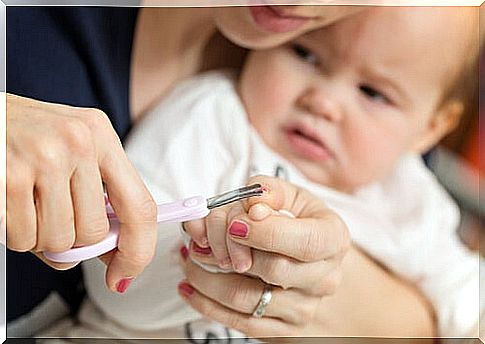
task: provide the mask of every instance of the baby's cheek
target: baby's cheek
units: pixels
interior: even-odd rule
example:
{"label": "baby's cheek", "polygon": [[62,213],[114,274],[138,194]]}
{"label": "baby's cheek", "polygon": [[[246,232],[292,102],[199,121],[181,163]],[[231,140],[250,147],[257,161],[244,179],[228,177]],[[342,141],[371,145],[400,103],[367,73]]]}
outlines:
{"label": "baby's cheek", "polygon": [[347,169],[349,181],[354,187],[358,187],[381,178],[388,173],[399,155],[400,150],[399,145],[393,142],[393,138],[386,135],[377,135],[377,133],[371,133],[362,131],[355,134],[354,138],[349,139],[347,147],[349,147],[347,165]]}

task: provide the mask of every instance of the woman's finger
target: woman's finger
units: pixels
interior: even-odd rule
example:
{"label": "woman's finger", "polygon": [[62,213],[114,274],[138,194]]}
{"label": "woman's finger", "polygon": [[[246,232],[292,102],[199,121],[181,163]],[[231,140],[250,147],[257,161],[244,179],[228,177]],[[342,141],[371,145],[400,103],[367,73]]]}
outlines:
{"label": "woman's finger", "polygon": [[71,181],[71,192],[74,211],[74,217],[76,232],[75,246],[83,246],[93,244],[98,242],[105,238],[109,229],[109,223],[107,218],[101,178],[96,161],[82,161],[78,166],[74,172]]}
{"label": "woman's finger", "polygon": [[280,334],[291,335],[293,332],[293,327],[278,319],[268,317],[256,318],[248,314],[240,313],[228,308],[199,292],[186,281],[182,281],[178,286],[178,291],[182,298],[193,308],[205,317],[218,322],[226,326],[237,330],[251,337],[271,336],[282,335]]}
{"label": "woman's finger", "polygon": [[[265,285],[261,280],[240,274],[226,273],[213,274],[201,268],[189,260],[185,260],[184,269],[186,277],[190,284],[201,293],[207,297],[230,309],[239,313],[248,314],[252,314],[259,302]],[[265,316],[269,317],[278,318],[290,323],[299,323],[306,320],[313,308],[309,302],[317,299],[302,295],[298,290],[284,290],[276,286],[272,289],[272,298],[270,303],[266,308]]]}
{"label": "woman's finger", "polygon": [[261,250],[277,253],[305,262],[313,261],[330,258],[346,250],[350,245],[350,237],[347,228],[341,219],[329,210],[326,217],[318,218],[291,218],[281,215],[272,215],[261,221],[254,221],[247,215],[243,215],[236,217],[228,227],[228,232],[232,239],[240,244]]}
{"label": "woman's finger", "polygon": [[292,258],[269,252],[253,250],[253,265],[247,272],[252,275],[260,278],[267,283],[280,286],[284,289],[296,288],[309,295],[319,296],[320,297],[333,294],[340,282],[340,263],[341,259],[322,260],[313,262],[303,263]]}
{"label": "woman's finger", "polygon": [[42,176],[37,182],[35,186],[34,195],[36,207],[37,223],[37,244],[35,250],[37,251],[61,252],[69,249],[74,245],[75,238],[74,216],[70,189],[69,176],[62,175],[56,175],[56,173],[52,173],[48,176]]}
{"label": "woman's finger", "polygon": [[[36,210],[32,195],[33,193],[33,179],[29,168],[24,164],[14,160],[7,165],[7,183],[6,188],[8,195],[8,201],[6,209],[6,214],[7,229],[14,229],[7,232],[7,247],[15,251],[24,252],[32,250],[36,246],[37,240],[37,235]],[[10,177],[15,173],[15,178]]]}
{"label": "woman's finger", "polygon": [[[247,246],[242,245],[234,241],[226,234],[226,243],[233,269],[239,273],[244,273],[251,267],[252,263],[251,248]],[[233,218],[246,213],[243,207],[241,202],[236,202],[230,209],[228,213],[228,222]],[[228,232],[224,228],[224,233]]]}
{"label": "woman's finger", "polygon": [[114,251],[106,273],[106,282],[109,288],[114,291],[124,291],[131,280],[140,274],[151,261],[155,251],[157,232],[156,217],[157,209],[154,201],[134,167],[125,154],[119,139],[106,115],[101,111],[93,109],[87,109],[78,117],[90,130],[94,138],[97,154],[97,161],[102,179],[105,183],[109,199],[120,223],[118,249]]}

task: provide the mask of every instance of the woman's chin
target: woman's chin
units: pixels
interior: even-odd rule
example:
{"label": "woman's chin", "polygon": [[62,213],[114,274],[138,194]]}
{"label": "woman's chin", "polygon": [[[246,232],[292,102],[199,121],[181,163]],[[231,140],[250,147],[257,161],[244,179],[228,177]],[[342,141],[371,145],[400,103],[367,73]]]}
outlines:
{"label": "woman's chin", "polygon": [[298,32],[276,33],[271,33],[259,30],[253,21],[247,7],[236,7],[232,8],[218,8],[215,12],[215,23],[220,32],[228,39],[235,44],[248,49],[265,49],[277,46],[289,40],[298,35]]}

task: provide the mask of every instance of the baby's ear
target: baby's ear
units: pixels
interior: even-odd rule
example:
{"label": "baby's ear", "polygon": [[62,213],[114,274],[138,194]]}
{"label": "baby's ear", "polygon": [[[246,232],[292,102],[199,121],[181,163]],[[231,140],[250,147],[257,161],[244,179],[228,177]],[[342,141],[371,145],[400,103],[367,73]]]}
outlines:
{"label": "baby's ear", "polygon": [[464,110],[464,106],[462,102],[455,100],[450,100],[438,109],[436,113],[431,117],[426,128],[424,128],[419,138],[418,138],[413,146],[413,150],[417,153],[422,154],[428,151],[444,137],[455,129],[459,123]]}

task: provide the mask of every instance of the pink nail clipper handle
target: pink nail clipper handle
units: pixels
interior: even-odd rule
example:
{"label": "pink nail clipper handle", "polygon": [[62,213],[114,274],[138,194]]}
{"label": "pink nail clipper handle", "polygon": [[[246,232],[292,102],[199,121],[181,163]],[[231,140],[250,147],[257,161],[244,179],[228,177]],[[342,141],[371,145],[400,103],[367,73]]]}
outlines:
{"label": "pink nail clipper handle", "polygon": [[[106,206],[110,225],[110,229],[106,238],[99,242],[92,245],[74,248],[63,252],[45,252],[43,253],[46,258],[54,262],[65,263],[81,261],[93,258],[101,255],[112,250],[117,247],[119,234],[119,222],[109,202]],[[162,204],[157,206],[157,222],[166,223],[174,223],[187,221],[202,218],[208,215],[209,211],[206,199],[200,196],[197,196],[170,203]]]}

